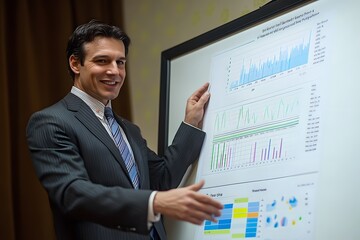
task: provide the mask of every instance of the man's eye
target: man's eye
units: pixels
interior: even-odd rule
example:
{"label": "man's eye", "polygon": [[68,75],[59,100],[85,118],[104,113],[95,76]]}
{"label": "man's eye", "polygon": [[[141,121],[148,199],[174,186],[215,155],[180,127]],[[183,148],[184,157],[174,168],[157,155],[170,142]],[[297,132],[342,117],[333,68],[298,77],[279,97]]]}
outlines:
{"label": "man's eye", "polygon": [[117,63],[117,65],[124,65],[125,63],[125,61],[121,60],[116,61]]}
{"label": "man's eye", "polygon": [[97,62],[103,64],[107,62],[105,59],[98,59]]}

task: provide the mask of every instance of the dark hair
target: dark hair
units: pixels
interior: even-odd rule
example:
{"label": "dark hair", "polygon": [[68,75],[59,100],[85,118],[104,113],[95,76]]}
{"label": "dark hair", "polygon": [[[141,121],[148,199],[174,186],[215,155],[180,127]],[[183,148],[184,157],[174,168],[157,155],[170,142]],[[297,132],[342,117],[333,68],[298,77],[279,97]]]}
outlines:
{"label": "dark hair", "polygon": [[[84,44],[88,43],[93,41],[95,37],[99,36],[113,38],[120,40],[124,43],[125,49],[125,53],[127,56],[130,39],[127,34],[117,27],[116,26],[112,26],[97,20],[92,20],[89,22],[84,24],[77,27],[70,37],[68,41],[66,52],[67,63],[71,55],[73,55],[80,60],[81,65],[83,65],[85,56],[84,49]],[[68,70],[73,80],[74,80],[75,76],[74,72],[71,69],[68,62]]]}

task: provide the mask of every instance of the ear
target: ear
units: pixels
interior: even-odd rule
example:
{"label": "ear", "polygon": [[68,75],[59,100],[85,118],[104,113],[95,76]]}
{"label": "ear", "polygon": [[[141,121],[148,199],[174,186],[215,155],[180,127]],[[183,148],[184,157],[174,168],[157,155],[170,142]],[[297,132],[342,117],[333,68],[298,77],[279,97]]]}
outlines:
{"label": "ear", "polygon": [[80,68],[81,63],[80,62],[78,58],[77,58],[73,55],[72,54],[69,58],[69,65],[71,69],[75,74],[79,74]]}

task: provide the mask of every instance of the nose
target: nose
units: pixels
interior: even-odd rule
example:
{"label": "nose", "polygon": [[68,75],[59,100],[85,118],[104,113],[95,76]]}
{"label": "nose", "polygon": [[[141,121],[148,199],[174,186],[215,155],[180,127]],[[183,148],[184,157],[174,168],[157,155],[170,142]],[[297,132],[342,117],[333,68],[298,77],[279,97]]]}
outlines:
{"label": "nose", "polygon": [[107,69],[106,73],[110,75],[119,75],[120,71],[120,70],[116,62],[117,61],[114,61],[110,63]]}

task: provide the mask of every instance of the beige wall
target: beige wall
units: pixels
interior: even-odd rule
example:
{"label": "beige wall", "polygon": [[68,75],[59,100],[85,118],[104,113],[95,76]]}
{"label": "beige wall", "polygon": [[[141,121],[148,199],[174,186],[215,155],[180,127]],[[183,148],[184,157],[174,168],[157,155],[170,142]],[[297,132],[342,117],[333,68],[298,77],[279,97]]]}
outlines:
{"label": "beige wall", "polygon": [[174,46],[239,17],[256,9],[270,0],[160,0],[124,0],[125,24],[124,28],[131,38],[132,42],[130,49],[128,69],[129,81],[131,96],[131,103],[134,122],[139,125],[142,130],[143,136],[147,139],[149,147],[156,151],[157,149],[157,142],[160,84],[160,56],[162,51]]}

